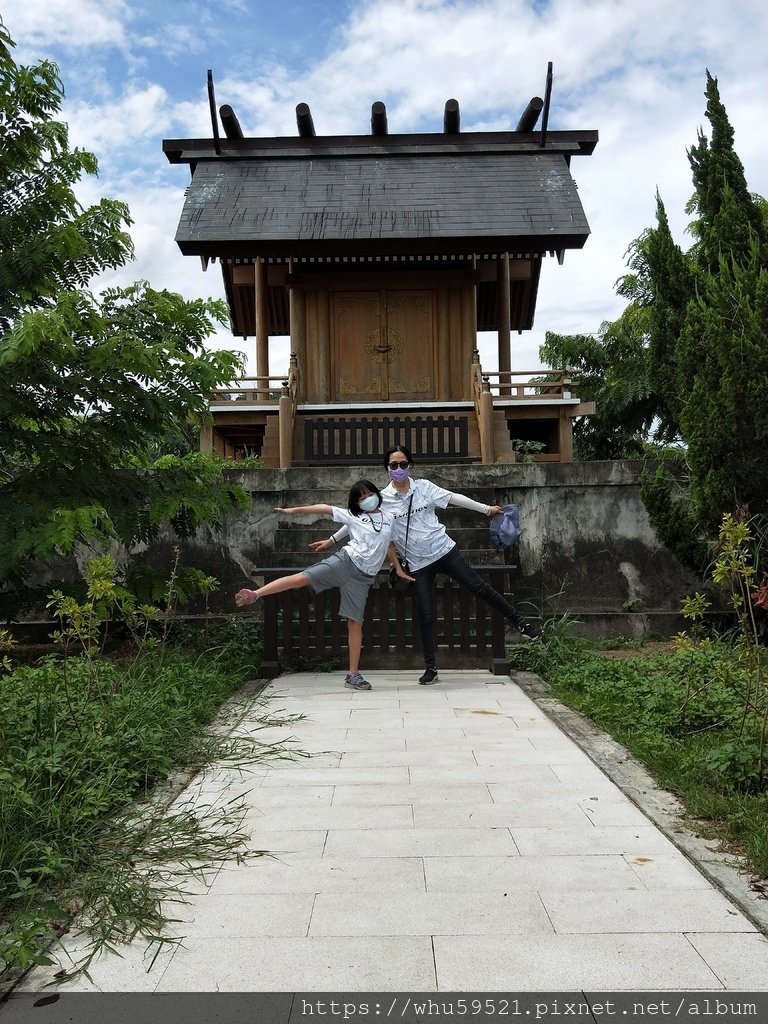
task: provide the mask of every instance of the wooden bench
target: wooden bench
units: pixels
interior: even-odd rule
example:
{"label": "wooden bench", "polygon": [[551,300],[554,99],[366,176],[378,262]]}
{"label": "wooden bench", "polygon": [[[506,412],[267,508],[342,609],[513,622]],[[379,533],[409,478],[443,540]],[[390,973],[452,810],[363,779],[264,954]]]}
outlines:
{"label": "wooden bench", "polygon": [[388,448],[402,443],[421,461],[436,462],[478,462],[480,455],[470,455],[468,448],[468,422],[465,416],[440,415],[436,416],[404,416],[363,418],[351,417],[304,417],[304,459],[297,463],[303,465],[326,464],[346,465],[378,463]]}

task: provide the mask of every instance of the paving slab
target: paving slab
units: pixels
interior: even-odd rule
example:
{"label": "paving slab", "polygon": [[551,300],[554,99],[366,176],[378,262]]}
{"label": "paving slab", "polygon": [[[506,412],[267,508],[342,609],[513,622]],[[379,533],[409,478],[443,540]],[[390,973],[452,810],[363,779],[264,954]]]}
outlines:
{"label": "paving slab", "polygon": [[721,989],[722,985],[716,974],[682,934],[645,935],[575,936],[553,934],[548,936],[530,935],[523,942],[516,936],[488,937],[457,937],[435,936],[434,944],[438,991],[560,992],[582,989],[596,991],[644,991]]}
{"label": "paving slab", "polygon": [[310,928],[310,935],[404,936],[409,935],[488,935],[492,936],[511,935],[553,934],[553,928],[545,907],[535,892],[518,892],[512,897],[498,891],[491,893],[422,892],[418,893],[356,894],[352,895],[323,893],[316,897]]}
{"label": "paving slab", "polygon": [[257,893],[308,893],[313,894],[342,893],[369,893],[374,886],[377,893],[405,892],[420,894],[424,893],[424,867],[422,859],[401,857],[377,858],[375,865],[366,860],[325,856],[310,859],[300,854],[288,853],[234,869],[222,869],[208,887],[217,904],[220,895],[243,895]]}
{"label": "paving slab", "polygon": [[375,783],[366,785],[335,786],[333,797],[333,806],[344,806],[388,803],[406,805],[467,803],[472,806],[494,803],[488,786],[482,783],[457,785],[407,783],[407,784],[383,786]]}
{"label": "paving slab", "polygon": [[487,893],[497,892],[516,894],[520,892],[577,892],[583,890],[597,891],[602,895],[617,890],[622,892],[645,887],[626,859],[619,855],[568,857],[540,857],[534,858],[518,856],[481,856],[471,857],[449,856],[425,857],[423,861],[427,891],[468,893],[477,892]]}
{"label": "paving slab", "polygon": [[371,936],[364,942],[357,936],[315,936],[303,938],[266,937],[227,939],[190,938],[174,955],[169,965],[158,979],[154,992],[173,992],[346,991],[434,991],[436,987],[431,938],[424,936],[385,937]]}
{"label": "paving slab", "polygon": [[247,901],[240,894],[227,894],[216,888],[214,896],[209,891],[205,896],[194,897],[175,911],[175,928],[185,941],[192,937],[249,938],[256,933],[265,937],[305,936],[313,913],[314,894],[284,893],[249,893]]}
{"label": "paving slab", "polygon": [[721,935],[692,933],[687,936],[688,940],[709,966],[725,989],[748,991],[766,991],[766,981],[759,982],[760,972],[765,972],[765,958],[768,951],[768,938],[762,934],[735,934],[730,936],[728,943],[723,943]]}
{"label": "paving slab", "polygon": [[[149,970],[156,949],[137,942],[101,957],[66,987],[73,991],[315,991],[765,991],[768,984],[768,939],[748,898],[714,877],[711,864],[731,880],[717,854],[684,831],[674,799],[631,771],[626,752],[582,726],[571,730],[567,713],[548,700],[537,701],[514,679],[458,670],[441,672],[441,684],[421,688],[413,672],[366,672],[374,690],[363,694],[343,689],[343,677],[309,673],[282,677],[266,685],[268,723],[265,727],[263,696],[237,725],[237,734],[280,745],[285,756],[260,764],[253,773],[213,765],[177,799],[196,808],[236,798],[242,802],[248,848],[267,855],[226,864],[190,885],[187,901],[171,908],[167,939]],[[52,982],[57,967],[30,970],[19,988],[36,993]],[[82,953],[82,940],[75,935],[64,941],[73,960]],[[643,793],[653,796],[653,811],[643,805]],[[621,765],[618,786],[610,759]],[[697,861],[695,842],[706,855]]]}

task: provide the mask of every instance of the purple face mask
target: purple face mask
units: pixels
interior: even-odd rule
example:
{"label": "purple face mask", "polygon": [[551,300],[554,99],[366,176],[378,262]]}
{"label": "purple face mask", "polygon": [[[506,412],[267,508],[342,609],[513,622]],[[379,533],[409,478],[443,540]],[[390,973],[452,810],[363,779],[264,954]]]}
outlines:
{"label": "purple face mask", "polygon": [[388,469],[388,473],[391,480],[395,482],[402,482],[408,478],[410,471],[410,467],[404,467],[406,468]]}

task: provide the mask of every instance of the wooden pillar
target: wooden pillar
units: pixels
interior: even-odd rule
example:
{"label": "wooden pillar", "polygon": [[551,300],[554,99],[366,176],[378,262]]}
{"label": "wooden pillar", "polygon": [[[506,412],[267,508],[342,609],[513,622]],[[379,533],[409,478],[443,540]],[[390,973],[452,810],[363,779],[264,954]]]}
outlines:
{"label": "wooden pillar", "polygon": [[467,369],[472,363],[472,354],[477,347],[477,302],[476,287],[472,286],[462,290],[461,297],[462,327],[461,361],[462,379],[462,386],[466,388]]}
{"label": "wooden pillar", "polygon": [[[257,259],[255,266],[255,316],[256,338],[256,375],[269,377],[269,333],[267,291],[267,267],[263,261]],[[264,386],[262,381],[259,386]]]}
{"label": "wooden pillar", "polygon": [[573,421],[570,415],[570,408],[561,408],[559,411],[558,430],[558,445],[560,462],[573,462]]}
{"label": "wooden pillar", "polygon": [[445,401],[455,397],[451,391],[450,327],[450,309],[447,289],[443,287],[437,290],[437,301],[436,305],[437,319],[437,351],[434,363],[436,367],[435,378],[434,397],[439,400]]}
{"label": "wooden pillar", "polygon": [[318,401],[323,402],[331,402],[331,366],[330,349],[331,345],[329,295],[328,291],[318,291],[317,296],[318,335],[317,339],[319,362],[319,379],[317,383]]}
{"label": "wooden pillar", "polygon": [[298,367],[300,388],[298,396],[298,402],[306,402],[306,378],[307,370],[306,347],[306,298],[303,290],[294,286],[289,289],[290,343],[291,352],[296,356]]}
{"label": "wooden pillar", "polygon": [[199,450],[204,453],[213,453],[213,425],[211,421],[207,420],[202,423],[201,427],[199,443]]}
{"label": "wooden pillar", "polygon": [[289,469],[292,464],[293,440],[293,411],[292,402],[286,380],[283,384],[281,395],[278,402],[279,463],[279,469]]}
{"label": "wooden pillar", "polygon": [[483,379],[483,385],[479,403],[479,428],[481,448],[481,460],[483,465],[492,465],[495,461],[495,454],[493,440],[493,400],[487,377]]}
{"label": "wooden pillar", "polygon": [[[511,368],[511,320],[510,297],[510,262],[508,253],[504,253],[497,262],[497,320],[498,342],[498,368],[501,373],[508,373]],[[500,395],[510,395],[508,379],[500,378]]]}

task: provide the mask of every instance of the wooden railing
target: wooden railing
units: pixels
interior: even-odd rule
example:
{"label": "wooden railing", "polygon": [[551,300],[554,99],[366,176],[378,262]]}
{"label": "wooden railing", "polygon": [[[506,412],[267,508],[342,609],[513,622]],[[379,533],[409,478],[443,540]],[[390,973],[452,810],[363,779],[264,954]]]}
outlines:
{"label": "wooden railing", "polygon": [[[574,371],[542,369],[522,371],[486,371],[476,360],[471,367],[473,395],[476,399],[485,390],[495,397],[529,401],[571,398]],[[292,355],[288,373],[277,376],[249,376],[241,378],[229,387],[215,389],[211,394],[211,404],[240,402],[276,405],[287,386],[295,402],[297,390],[294,386],[298,378],[298,368],[295,355]]]}
{"label": "wooden railing", "polygon": [[299,391],[299,370],[295,354],[291,354],[288,373],[277,377],[269,376],[250,376],[241,378],[230,387],[215,389],[210,395],[210,406],[240,402],[276,407],[278,412],[279,457],[280,468],[290,468],[292,461],[294,428]]}
{"label": "wooden railing", "polygon": [[277,406],[284,387],[289,385],[290,369],[288,374],[277,376],[251,376],[240,378],[229,387],[216,389],[211,392],[210,404],[221,404],[233,402],[252,403]]}
{"label": "wooden railing", "polygon": [[[470,392],[474,403],[480,440],[481,462],[487,466],[495,462],[493,416],[495,402],[550,402],[572,398],[573,371],[568,370],[484,371],[475,350],[470,372]],[[366,462],[389,446],[382,433],[393,420],[388,416],[370,417],[313,417],[305,423],[305,462],[339,460],[344,463]],[[216,389],[210,396],[214,412],[221,412],[224,405],[234,409],[237,402],[257,404],[262,409],[276,408],[278,416],[280,468],[289,468],[293,461],[293,443],[300,386],[296,356],[292,353],[288,373],[281,376],[245,376],[227,388]],[[412,418],[415,430],[423,429],[428,432],[411,442],[413,449],[437,458],[467,460],[465,420],[464,428],[456,427],[453,416],[428,416]],[[397,438],[389,443],[403,443],[401,419],[397,419]],[[375,431],[368,437],[365,430]],[[465,431],[460,437],[456,429]]]}
{"label": "wooden railing", "polygon": [[304,462],[311,464],[361,464],[378,463],[383,453],[393,445],[403,444],[429,462],[462,462],[477,461],[469,454],[468,424],[466,416],[446,415],[426,416],[389,415],[381,416],[314,417],[304,415]]}
{"label": "wooden railing", "polygon": [[485,371],[477,364],[473,364],[473,370],[477,366],[481,378],[490,393],[497,398],[530,401],[572,398],[573,371],[541,369],[528,371]]}
{"label": "wooden railing", "polygon": [[[272,679],[282,671],[306,668],[313,662],[335,660],[342,671],[347,665],[347,629],[345,621],[338,616],[339,590],[331,590],[314,596],[305,588],[286,591],[257,603],[263,611],[263,655],[261,675]],[[481,599],[446,577],[440,577],[437,590],[438,614],[435,620],[438,663],[445,666],[486,668],[495,674],[507,674],[509,670],[506,646],[506,622]],[[382,571],[369,593],[363,625],[363,659],[365,669],[414,668],[420,665],[420,641],[412,591],[401,593],[390,590],[387,572]],[[501,592],[507,589],[508,566],[474,566],[475,570]],[[255,570],[253,575],[263,575],[265,582],[298,571],[292,568],[269,567]]]}

